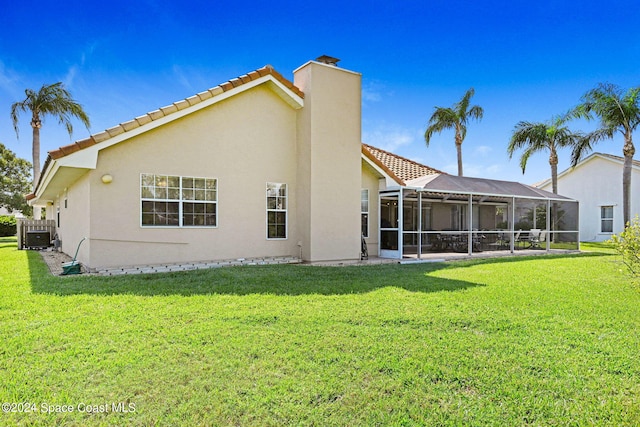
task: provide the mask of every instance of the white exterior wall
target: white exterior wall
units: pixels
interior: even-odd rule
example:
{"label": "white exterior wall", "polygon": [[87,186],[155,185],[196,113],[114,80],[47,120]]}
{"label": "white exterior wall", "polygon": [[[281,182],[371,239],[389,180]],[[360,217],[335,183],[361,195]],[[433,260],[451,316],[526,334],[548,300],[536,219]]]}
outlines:
{"label": "white exterior wall", "polygon": [[[594,155],[577,166],[560,174],[558,178],[558,192],[564,196],[578,200],[579,204],[580,237],[582,241],[603,241],[611,238],[612,234],[620,233],[624,229],[622,197],[622,173],[623,167],[622,162]],[[640,213],[640,169],[635,166],[632,172],[631,209],[631,218]],[[601,206],[613,206],[613,233],[601,233]],[[547,185],[540,187],[545,190],[551,191],[550,181]]]}

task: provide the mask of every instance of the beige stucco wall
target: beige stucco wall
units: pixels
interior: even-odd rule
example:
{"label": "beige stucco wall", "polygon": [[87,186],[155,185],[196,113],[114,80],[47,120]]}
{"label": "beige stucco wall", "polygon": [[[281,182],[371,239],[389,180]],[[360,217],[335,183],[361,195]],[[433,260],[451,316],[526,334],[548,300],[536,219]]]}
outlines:
{"label": "beige stucco wall", "polygon": [[369,237],[364,240],[366,240],[368,252],[370,256],[377,256],[379,248],[379,202],[378,191],[380,184],[381,176],[370,166],[362,159],[362,189],[369,189]]}
{"label": "beige stucco wall", "polygon": [[361,158],[361,74],[324,64],[309,62],[294,72],[294,84],[305,93],[305,106],[298,113],[298,192],[300,199],[298,214],[300,242],[304,259],[312,261],[348,259],[358,259],[360,255],[360,220]]}
{"label": "beige stucco wall", "polygon": [[[56,197],[52,205],[47,206],[47,219],[54,219],[57,223],[57,234],[62,244],[62,251],[74,257],[80,241],[85,237],[89,238],[80,245],[77,260],[86,265],[90,264],[90,249],[91,245],[90,236],[90,218],[89,205],[87,202],[90,198],[90,188],[89,173],[86,173],[77,180],[65,190],[61,191]],[[57,212],[59,207],[60,219],[58,223]]]}
{"label": "beige stucco wall", "polygon": [[[263,84],[200,111],[101,151],[96,169],[86,175],[90,186],[91,253],[87,263],[91,268],[170,262],[179,262],[265,256],[298,255],[296,200],[296,111]],[[214,178],[218,178],[218,228],[164,228],[140,227],[140,173],[149,173]],[[289,186],[288,235],[287,240],[266,240],[266,181],[285,183]],[[106,173],[113,175],[113,183],[103,184],[99,178]]]}
{"label": "beige stucco wall", "polygon": [[[56,206],[60,203],[61,223],[59,230],[64,252],[72,255],[82,237],[88,237],[77,258],[89,268],[241,258],[295,255],[309,261],[358,259],[360,255],[360,192],[365,185],[370,191],[370,253],[377,253],[378,181],[375,171],[363,171],[361,156],[361,74],[311,61],[295,71],[295,84],[305,92],[304,107],[297,109],[275,92],[272,83],[250,88],[202,109],[141,133],[141,127],[131,137],[118,142],[110,140],[56,161],[61,167],[52,171],[38,202],[54,200],[47,213],[52,218],[56,218]],[[218,185],[217,228],[141,227],[140,176],[144,173],[150,174],[217,178]],[[266,182],[286,183],[288,187],[287,239],[267,240]],[[100,178],[107,173],[113,177],[112,183],[104,184]],[[94,169],[92,153],[98,151],[97,162]]]}

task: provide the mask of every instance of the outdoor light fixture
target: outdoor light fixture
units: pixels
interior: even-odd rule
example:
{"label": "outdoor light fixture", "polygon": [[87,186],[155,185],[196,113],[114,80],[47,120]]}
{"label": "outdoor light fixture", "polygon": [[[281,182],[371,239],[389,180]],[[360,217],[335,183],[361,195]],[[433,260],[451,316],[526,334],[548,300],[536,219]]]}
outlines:
{"label": "outdoor light fixture", "polygon": [[112,175],[108,174],[106,174],[101,177],[101,181],[105,184],[108,184],[112,182],[113,180],[113,179]]}

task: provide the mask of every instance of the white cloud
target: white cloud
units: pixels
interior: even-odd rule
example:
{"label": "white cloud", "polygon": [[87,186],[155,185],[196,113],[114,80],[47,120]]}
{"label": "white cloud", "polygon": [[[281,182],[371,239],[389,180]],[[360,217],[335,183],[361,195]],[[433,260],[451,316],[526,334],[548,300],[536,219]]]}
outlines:
{"label": "white cloud", "polygon": [[181,66],[177,65],[173,65],[172,69],[173,73],[177,79],[178,82],[191,93],[195,93],[196,91],[191,83],[189,78],[186,72]]}
{"label": "white cloud", "polygon": [[363,103],[370,102],[377,102],[381,100],[381,96],[380,93],[368,88],[363,87],[362,90],[362,97]]}
{"label": "white cloud", "polygon": [[413,129],[403,128],[397,125],[384,123],[380,123],[373,129],[363,131],[362,136],[363,142],[376,147],[387,151],[394,152],[400,147],[406,146],[418,141],[422,131]]}
{"label": "white cloud", "polygon": [[476,147],[474,151],[477,155],[487,156],[493,149],[492,147],[484,145],[483,145]]}
{"label": "white cloud", "polygon": [[72,65],[68,70],[63,80],[63,83],[66,88],[68,88],[72,87],[75,78],[77,74],[78,70],[79,67],[76,65]]}
{"label": "white cloud", "polygon": [[12,98],[16,98],[20,97],[21,93],[19,86],[19,79],[17,75],[11,70],[7,69],[2,61],[0,59],[0,90],[9,94]]}
{"label": "white cloud", "polygon": [[[465,176],[469,177],[486,178],[490,179],[507,180],[511,180],[511,177],[504,177],[504,169],[503,165],[499,164],[483,164],[469,163],[471,164],[464,163],[463,166],[464,170],[463,171]],[[457,165],[455,168],[455,172],[457,175]],[[463,161],[464,159],[464,152],[463,154]]]}
{"label": "white cloud", "polygon": [[65,76],[62,81],[67,88],[72,87],[75,80],[77,76],[79,71],[84,67],[87,60],[87,57],[92,55],[96,48],[98,42],[94,42],[88,46],[81,54],[79,62],[70,66]]}
{"label": "white cloud", "polygon": [[363,81],[361,92],[362,96],[363,107],[371,103],[375,103],[381,101],[385,95],[386,96],[392,95],[392,92],[389,91],[385,84],[374,80]]}

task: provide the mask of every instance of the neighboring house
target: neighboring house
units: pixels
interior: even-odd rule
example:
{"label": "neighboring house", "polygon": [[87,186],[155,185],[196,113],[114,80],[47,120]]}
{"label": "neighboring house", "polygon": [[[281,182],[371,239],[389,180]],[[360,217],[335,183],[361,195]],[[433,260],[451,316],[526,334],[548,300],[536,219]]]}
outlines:
{"label": "neighboring house", "polygon": [[[73,255],[83,237],[89,238],[79,249],[78,260],[89,268],[244,258],[296,256],[306,261],[359,260],[363,234],[371,255],[402,257],[445,248],[432,243],[448,233],[471,238],[470,224],[496,233],[513,232],[513,226],[532,203],[549,211],[550,200],[573,201],[542,191],[496,195],[493,187],[473,187],[473,183],[505,182],[451,177],[432,168],[361,143],[361,74],[336,67],[337,59],[324,56],[303,65],[293,72],[293,83],[268,66],[49,153],[36,189],[28,198],[31,205],[47,207],[47,218],[55,218],[62,251]],[[446,177],[470,188],[470,192],[430,187],[419,179]],[[566,234],[576,243],[578,232]]]}
{"label": "neighboring house", "polygon": [[17,218],[24,218],[24,216],[22,213],[22,212],[14,210],[10,212],[9,211],[9,210],[4,207],[0,207],[0,215],[5,216],[3,215],[9,216],[13,216]]}
{"label": "neighboring house", "polygon": [[[558,188],[561,193],[580,202],[580,214],[579,225],[582,241],[603,241],[611,238],[613,234],[620,233],[624,228],[622,196],[622,176],[624,157],[600,153],[593,153],[573,167],[565,170],[558,174]],[[640,214],[640,162],[634,160],[632,167],[631,217]],[[547,190],[551,190],[551,179],[535,184],[536,187]]]}

